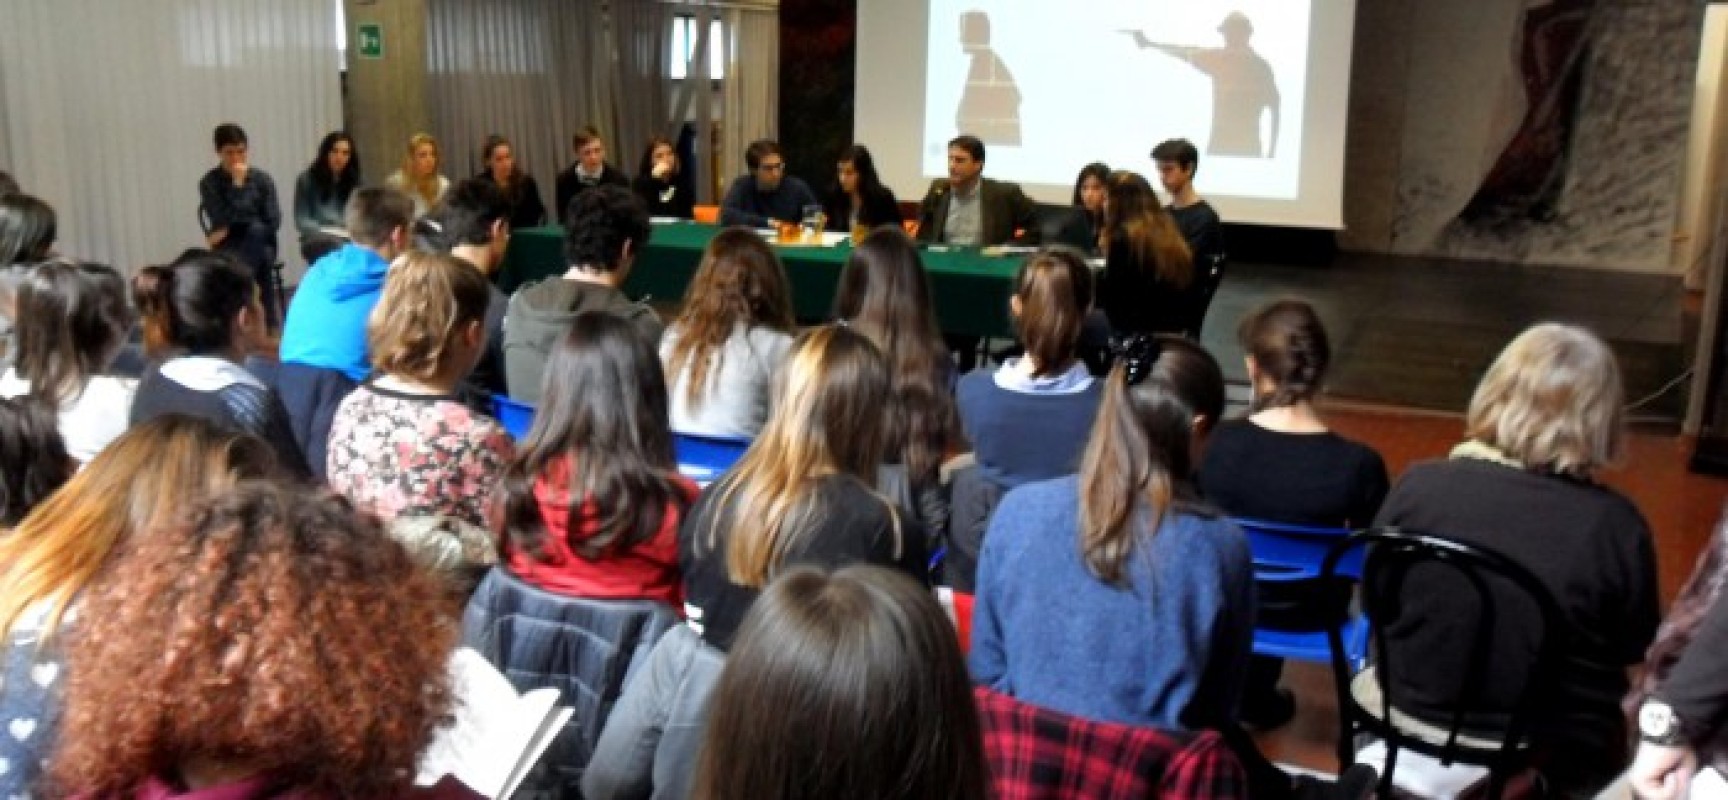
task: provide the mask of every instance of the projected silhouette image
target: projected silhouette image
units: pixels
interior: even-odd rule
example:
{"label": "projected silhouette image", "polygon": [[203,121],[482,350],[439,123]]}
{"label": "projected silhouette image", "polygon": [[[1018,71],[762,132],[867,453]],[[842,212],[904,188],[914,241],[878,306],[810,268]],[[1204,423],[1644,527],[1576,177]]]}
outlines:
{"label": "projected silhouette image", "polygon": [[1021,144],[1020,92],[1012,73],[991,45],[990,18],[985,12],[969,11],[960,16],[961,44],[963,51],[970,56],[970,65],[956,116],[957,131],[974,135],[989,145],[1017,146]]}
{"label": "projected silhouette image", "polygon": [[[1142,49],[1150,48],[1182,60],[1209,77],[1212,81],[1213,107],[1210,133],[1206,150],[1209,155],[1250,157],[1271,159],[1275,157],[1280,125],[1280,97],[1274,73],[1268,62],[1250,46],[1254,26],[1248,16],[1239,11],[1228,14],[1217,29],[1224,39],[1224,47],[1210,48],[1154,42],[1139,30],[1127,31]],[[1261,121],[1269,113],[1270,117],[1266,138],[1262,140]]]}

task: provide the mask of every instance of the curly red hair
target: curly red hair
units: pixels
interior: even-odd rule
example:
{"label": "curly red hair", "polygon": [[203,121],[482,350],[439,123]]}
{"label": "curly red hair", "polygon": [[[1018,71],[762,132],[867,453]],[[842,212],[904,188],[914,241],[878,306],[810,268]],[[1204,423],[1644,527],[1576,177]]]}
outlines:
{"label": "curly red hair", "polygon": [[334,495],[253,482],[198,507],[185,522],[139,537],[80,604],[78,630],[69,640],[68,679],[58,748],[49,765],[50,784],[59,791],[124,796],[153,776],[172,778],[179,767],[195,759],[214,759],[280,777],[301,789],[329,797],[388,797],[409,787],[419,755],[452,703],[446,668],[456,637],[453,621],[440,611],[441,589],[377,523]]}

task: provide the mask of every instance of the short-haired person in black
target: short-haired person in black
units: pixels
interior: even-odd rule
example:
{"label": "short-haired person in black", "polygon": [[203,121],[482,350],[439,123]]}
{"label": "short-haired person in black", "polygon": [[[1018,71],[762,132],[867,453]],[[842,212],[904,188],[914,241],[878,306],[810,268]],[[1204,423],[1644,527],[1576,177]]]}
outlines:
{"label": "short-haired person in black", "polygon": [[545,366],[554,342],[562,335],[576,315],[586,311],[612,313],[631,321],[649,344],[657,349],[664,326],[655,311],[643,302],[632,301],[621,291],[638,254],[647,246],[651,232],[649,217],[640,200],[627,188],[605,184],[578,194],[566,212],[564,252],[567,268],[564,274],[527,285],[510,298],[504,337],[504,355],[507,387],[512,398],[529,403],[538,401]]}
{"label": "short-haired person in black", "polygon": [[1186,139],[1171,139],[1160,143],[1151,152],[1162,186],[1170,195],[1171,201],[1167,208],[1189,246],[1197,273],[1204,273],[1211,268],[1215,260],[1222,258],[1226,252],[1221,219],[1213,207],[1192,186],[1199,159],[1198,149]]}
{"label": "short-haired person in black", "polygon": [[592,126],[585,126],[572,135],[572,151],[577,159],[557,175],[555,185],[555,206],[551,215],[555,221],[561,221],[568,212],[570,202],[577,196],[591,189],[603,186],[629,187],[629,182],[623,172],[607,162],[607,147],[598,130]]}
{"label": "short-haired person in black", "polygon": [[693,177],[684,170],[673,142],[664,136],[654,136],[644,150],[637,175],[632,183],[632,188],[643,202],[651,217],[692,218],[694,207],[694,190]]}
{"label": "short-haired person in black", "polygon": [[211,249],[231,253],[252,270],[254,278],[260,288],[269,330],[280,329],[282,315],[273,269],[277,256],[277,233],[282,221],[279,201],[274,181],[268,173],[252,167],[249,160],[249,141],[244,130],[234,123],[223,123],[213,130],[213,143],[220,160],[199,182],[202,216],[207,224],[206,243]]}
{"label": "short-haired person in black", "polygon": [[806,207],[820,205],[820,201],[804,181],[786,173],[786,162],[778,142],[764,139],[754,142],[746,149],[745,158],[748,174],[736,178],[724,196],[719,220],[722,225],[740,225],[758,228],[772,227],[776,222],[799,222]]}
{"label": "short-haired person in black", "polygon": [[843,150],[837,162],[837,180],[824,205],[830,228],[843,231],[855,230],[860,227],[873,228],[884,225],[899,225],[901,218],[898,203],[892,190],[882,184],[870,152],[864,145],[854,144]]}
{"label": "short-haired person in black", "polygon": [[471,265],[488,278],[489,300],[485,317],[486,349],[465,384],[487,394],[506,394],[503,352],[503,325],[509,299],[491,280],[502,261],[512,228],[508,217],[512,208],[503,191],[493,181],[477,178],[463,181],[452,188],[430,212],[414,223],[415,248],[451,255]]}

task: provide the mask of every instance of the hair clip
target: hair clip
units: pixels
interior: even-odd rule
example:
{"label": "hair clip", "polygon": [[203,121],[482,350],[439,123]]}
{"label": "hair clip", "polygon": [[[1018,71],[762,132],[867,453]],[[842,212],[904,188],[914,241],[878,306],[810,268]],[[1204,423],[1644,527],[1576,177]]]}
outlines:
{"label": "hair clip", "polygon": [[1122,365],[1126,382],[1130,386],[1138,385],[1150,374],[1162,351],[1162,344],[1156,336],[1136,333],[1111,341],[1111,353],[1114,359]]}

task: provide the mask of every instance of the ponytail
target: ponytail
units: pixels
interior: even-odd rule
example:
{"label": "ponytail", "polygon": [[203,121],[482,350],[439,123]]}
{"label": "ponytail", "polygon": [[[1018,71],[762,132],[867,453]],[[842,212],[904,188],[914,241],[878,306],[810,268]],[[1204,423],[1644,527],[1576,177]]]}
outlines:
{"label": "ponytail", "polygon": [[1074,361],[1085,317],[1093,302],[1093,276],[1082,255],[1071,248],[1058,246],[1043,249],[1027,260],[1020,269],[1015,280],[1015,295],[1020,299],[1020,313],[1017,326],[1021,340],[1035,365],[1034,377],[1057,376]]}

